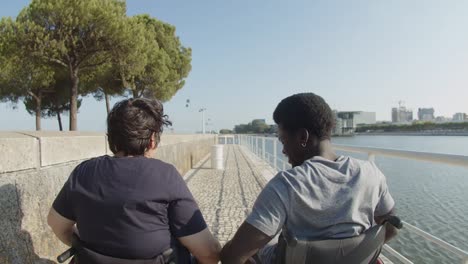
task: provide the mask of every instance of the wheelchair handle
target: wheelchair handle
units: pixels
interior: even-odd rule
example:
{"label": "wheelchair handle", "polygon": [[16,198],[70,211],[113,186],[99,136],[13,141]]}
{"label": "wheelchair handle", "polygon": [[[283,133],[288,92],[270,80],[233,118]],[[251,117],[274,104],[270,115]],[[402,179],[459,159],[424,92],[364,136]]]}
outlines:
{"label": "wheelchair handle", "polygon": [[60,263],[64,263],[66,261],[70,258],[74,256],[75,254],[76,253],[74,248],[70,248],[64,252],[57,257],[57,261]]}
{"label": "wheelchair handle", "polygon": [[389,216],[389,217],[385,219],[383,223],[385,223],[387,222],[393,226],[398,229],[402,229],[403,228],[403,224],[400,218],[396,216]]}

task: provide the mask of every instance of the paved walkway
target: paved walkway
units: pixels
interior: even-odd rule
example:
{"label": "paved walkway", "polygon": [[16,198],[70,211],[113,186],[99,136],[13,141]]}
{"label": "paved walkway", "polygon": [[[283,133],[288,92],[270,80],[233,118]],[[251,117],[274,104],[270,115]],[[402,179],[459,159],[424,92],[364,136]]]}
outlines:
{"label": "paved walkway", "polygon": [[195,169],[192,174],[187,177],[186,180],[190,189],[198,203],[210,229],[220,242],[224,244],[231,239],[235,232],[245,219],[252,207],[255,200],[266,181],[260,174],[253,163],[242,150],[240,146],[234,145],[225,145],[224,149],[225,167],[223,171],[210,169],[211,164],[209,159]]}

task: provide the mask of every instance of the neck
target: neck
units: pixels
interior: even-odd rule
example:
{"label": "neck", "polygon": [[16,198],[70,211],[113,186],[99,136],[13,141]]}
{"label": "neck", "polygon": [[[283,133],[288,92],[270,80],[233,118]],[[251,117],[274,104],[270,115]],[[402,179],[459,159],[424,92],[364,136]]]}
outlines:
{"label": "neck", "polygon": [[330,140],[326,139],[319,142],[317,146],[313,149],[309,149],[308,153],[306,153],[306,157],[304,158],[308,159],[312,158],[316,156],[320,156],[321,157],[329,160],[334,161],[338,158],[335,152],[334,151]]}
{"label": "neck", "polygon": [[[120,151],[116,153],[115,152],[114,157],[119,157],[117,158],[124,157],[134,157],[134,155],[125,155],[124,152]],[[154,151],[148,151],[146,152],[142,155],[140,155],[148,158],[153,158],[154,154]]]}
{"label": "neck", "polygon": [[126,154],[122,151],[120,151],[116,153],[115,152],[114,157],[132,157],[132,155],[124,155]]}

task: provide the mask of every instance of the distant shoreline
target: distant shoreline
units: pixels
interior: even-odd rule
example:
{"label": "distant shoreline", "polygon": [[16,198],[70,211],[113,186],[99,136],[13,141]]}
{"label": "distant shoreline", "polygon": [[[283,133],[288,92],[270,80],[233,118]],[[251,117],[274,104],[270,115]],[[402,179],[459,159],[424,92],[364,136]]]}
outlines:
{"label": "distant shoreline", "polygon": [[458,132],[452,131],[423,131],[419,132],[371,132],[355,133],[356,136],[360,136],[364,135],[375,136],[383,135],[390,136],[468,136],[468,131],[462,131]]}

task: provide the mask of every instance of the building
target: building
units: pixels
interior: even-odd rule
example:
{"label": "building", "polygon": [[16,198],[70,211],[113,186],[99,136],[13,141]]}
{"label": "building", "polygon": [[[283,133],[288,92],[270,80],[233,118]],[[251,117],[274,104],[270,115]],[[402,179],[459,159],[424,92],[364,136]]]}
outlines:
{"label": "building", "polygon": [[376,124],[376,113],[374,112],[369,112],[359,111],[354,114],[354,127],[358,126],[356,125],[369,124]]}
{"label": "building", "polygon": [[434,108],[418,108],[418,120],[423,121],[433,121],[435,120],[434,111],[435,113]]}
{"label": "building", "polygon": [[413,112],[411,109],[407,109],[403,104],[404,103],[400,101],[399,103],[399,107],[397,109],[396,107],[392,108],[392,123],[408,123],[413,121]]}
{"label": "building", "polygon": [[452,121],[449,117],[439,116],[438,115],[435,119],[435,122],[438,123],[446,123]]}
{"label": "building", "polygon": [[452,120],[455,122],[461,122],[468,121],[468,115],[465,113],[455,113]]}
{"label": "building", "polygon": [[336,125],[335,129],[334,134],[339,135],[345,135],[354,133],[355,129],[356,129],[357,125],[368,124],[376,124],[376,112],[352,111],[334,111],[336,118]]}
{"label": "building", "polygon": [[399,121],[399,115],[398,108],[392,108],[392,123],[398,123]]}

